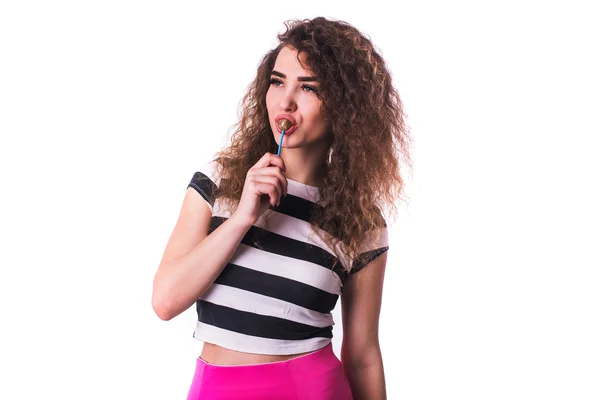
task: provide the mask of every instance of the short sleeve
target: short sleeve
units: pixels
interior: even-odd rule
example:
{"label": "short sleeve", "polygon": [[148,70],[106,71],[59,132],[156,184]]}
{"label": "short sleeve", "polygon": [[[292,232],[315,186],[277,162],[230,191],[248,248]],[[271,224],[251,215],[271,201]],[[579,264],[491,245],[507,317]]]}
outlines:
{"label": "short sleeve", "polygon": [[375,235],[375,239],[372,244],[363,246],[360,253],[353,262],[349,274],[353,274],[359,271],[389,249],[388,242],[388,233],[387,224],[384,223],[383,227],[373,231],[372,234]]}
{"label": "short sleeve", "polygon": [[218,176],[218,169],[217,171],[218,163],[215,161],[211,161],[201,166],[193,175],[187,187],[188,188],[192,187],[195,190],[203,197],[212,210],[214,203],[215,196],[220,180]]}

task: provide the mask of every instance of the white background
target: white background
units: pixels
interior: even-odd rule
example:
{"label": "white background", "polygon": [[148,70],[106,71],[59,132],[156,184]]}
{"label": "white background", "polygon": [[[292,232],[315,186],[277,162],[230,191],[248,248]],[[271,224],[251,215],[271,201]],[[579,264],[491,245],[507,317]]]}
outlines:
{"label": "white background", "polygon": [[[389,399],[600,399],[600,293],[598,163],[599,107],[598,15],[587,2],[398,1],[392,10],[387,2],[371,1],[355,5],[342,1],[317,1],[207,5],[201,2],[131,1],[4,1],[0,7],[0,264],[0,358],[2,399],[185,399],[201,343],[192,338],[196,316],[193,308],[169,322],[158,320],[150,305],[152,280],[193,172],[225,143],[230,126],[236,122],[238,104],[264,53],[273,47],[286,19],[322,16],[348,21],[368,35],[385,57],[404,103],[415,140],[413,177],[406,175],[409,206],[400,203],[400,215],[392,229],[380,330]],[[337,308],[334,349],[339,355],[341,320]]]}

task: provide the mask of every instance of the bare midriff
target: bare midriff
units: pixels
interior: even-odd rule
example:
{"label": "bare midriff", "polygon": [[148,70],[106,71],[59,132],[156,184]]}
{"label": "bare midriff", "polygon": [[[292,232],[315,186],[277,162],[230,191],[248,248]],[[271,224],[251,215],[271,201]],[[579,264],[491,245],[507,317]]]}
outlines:
{"label": "bare midriff", "polygon": [[279,362],[284,361],[312,353],[310,352],[288,355],[271,355],[248,353],[241,352],[224,348],[215,344],[204,342],[203,349],[200,358],[207,363],[220,366],[231,366],[248,365],[268,363]]}

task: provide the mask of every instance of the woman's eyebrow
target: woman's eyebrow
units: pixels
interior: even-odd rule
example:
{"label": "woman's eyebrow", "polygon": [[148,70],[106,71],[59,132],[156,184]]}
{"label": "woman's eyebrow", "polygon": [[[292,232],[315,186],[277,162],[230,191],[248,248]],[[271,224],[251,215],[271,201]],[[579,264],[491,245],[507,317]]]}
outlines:
{"label": "woman's eyebrow", "polygon": [[[300,76],[302,77],[298,77],[298,81],[302,81],[306,82],[311,81],[318,81],[317,77],[313,76]],[[278,71],[274,70],[270,73],[273,75],[280,76],[278,77],[286,78],[286,75]]]}

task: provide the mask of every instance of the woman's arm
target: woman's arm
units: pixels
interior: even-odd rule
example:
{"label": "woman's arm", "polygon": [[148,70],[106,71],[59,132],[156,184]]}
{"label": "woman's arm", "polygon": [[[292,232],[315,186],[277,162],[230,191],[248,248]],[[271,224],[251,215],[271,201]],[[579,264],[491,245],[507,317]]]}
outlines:
{"label": "woman's arm", "polygon": [[162,259],[154,279],[152,298],[152,305],[156,314],[163,320],[170,320],[190,307],[210,286],[218,276],[232,256],[246,233],[252,225],[247,221],[233,215],[209,235],[211,211],[205,200],[192,188],[188,188],[186,193],[178,220],[168,242]]}
{"label": "woman's arm", "polygon": [[342,298],[342,313],[343,335],[341,354],[341,360],[347,377],[351,386],[354,400],[386,400],[386,390],[383,363],[379,344],[378,331],[385,269],[387,260],[387,250],[358,272],[349,276],[345,283]]}
{"label": "woman's arm", "polygon": [[[188,187],[178,220],[169,241],[154,280],[152,300],[152,305],[157,315],[164,320],[168,320],[178,315],[192,305],[215,281],[235,252],[247,232],[268,207],[279,203],[281,196],[287,192],[287,182],[284,174],[285,164],[281,158],[271,153],[265,153],[261,159],[248,171],[239,203],[234,213],[216,229],[208,235],[212,213],[208,203],[211,196],[203,196],[193,187]],[[208,186],[208,190],[212,189],[210,184],[203,180]],[[212,181],[211,177],[203,176]]]}

